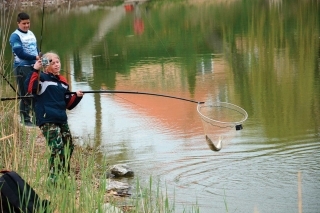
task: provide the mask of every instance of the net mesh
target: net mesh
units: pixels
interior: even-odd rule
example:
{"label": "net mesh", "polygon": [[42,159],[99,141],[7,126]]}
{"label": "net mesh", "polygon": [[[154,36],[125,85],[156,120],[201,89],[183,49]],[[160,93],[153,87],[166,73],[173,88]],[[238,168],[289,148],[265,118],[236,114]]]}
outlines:
{"label": "net mesh", "polygon": [[242,123],[246,120],[248,116],[246,111],[240,107],[226,102],[214,102],[216,103],[204,104],[198,104],[197,110],[201,118],[204,129],[207,145],[208,143],[210,149],[214,151],[218,151],[222,148],[222,144],[225,146],[235,136],[236,130],[242,130]]}

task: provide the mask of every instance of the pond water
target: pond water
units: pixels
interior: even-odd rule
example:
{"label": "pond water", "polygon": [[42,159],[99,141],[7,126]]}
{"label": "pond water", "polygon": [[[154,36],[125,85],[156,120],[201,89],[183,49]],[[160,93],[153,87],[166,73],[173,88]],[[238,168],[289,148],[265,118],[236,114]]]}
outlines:
{"label": "pond water", "polygon": [[[113,6],[95,5],[45,10],[42,41],[40,40],[42,11],[33,7],[27,9],[32,18],[32,30],[37,36],[42,45],[42,52],[52,50],[61,55],[63,74],[69,79],[73,91],[112,90],[145,92],[168,95],[197,101],[212,102],[229,102],[246,110],[248,118],[243,124],[243,131],[229,131],[229,140],[224,142],[221,151],[213,153],[206,142],[205,133],[196,103],[170,98],[149,95],[114,93],[88,93],[74,110],[69,111],[69,121],[73,135],[79,137],[78,143],[99,146],[111,164],[126,163],[135,171],[135,178],[147,184],[151,175],[173,199],[178,213],[184,208],[189,209],[197,203],[201,212],[320,212],[320,206],[320,128],[320,49],[319,40],[320,24],[319,1],[250,1],[217,1],[154,1]],[[6,59],[11,60],[9,45],[6,49]],[[11,31],[17,26],[13,20]]]}

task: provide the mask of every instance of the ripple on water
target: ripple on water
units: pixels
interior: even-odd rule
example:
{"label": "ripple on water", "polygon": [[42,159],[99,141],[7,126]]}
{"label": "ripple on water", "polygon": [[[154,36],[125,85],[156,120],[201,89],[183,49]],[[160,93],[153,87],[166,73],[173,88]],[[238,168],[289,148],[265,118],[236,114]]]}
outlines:
{"label": "ripple on water", "polygon": [[[269,203],[282,208],[285,204],[275,197],[279,196],[293,205],[296,201],[297,191],[297,175],[298,171],[302,171],[303,179],[307,182],[303,184],[307,188],[315,188],[310,182],[319,182],[320,171],[318,162],[320,145],[312,135],[298,137],[290,140],[274,140],[270,143],[264,141],[264,139],[252,138],[239,138],[230,142],[229,146],[219,152],[213,152],[206,146],[202,135],[189,140],[181,141],[173,146],[173,150],[169,150],[160,154],[153,153],[151,160],[147,163],[158,165],[153,168],[154,173],[158,175],[166,184],[167,188],[178,188],[180,192],[190,199],[196,197],[209,201],[214,197],[222,202],[224,198],[232,200],[235,199],[234,206],[240,201],[255,204]],[[317,197],[314,189],[310,191]],[[146,156],[144,160],[148,159]]]}

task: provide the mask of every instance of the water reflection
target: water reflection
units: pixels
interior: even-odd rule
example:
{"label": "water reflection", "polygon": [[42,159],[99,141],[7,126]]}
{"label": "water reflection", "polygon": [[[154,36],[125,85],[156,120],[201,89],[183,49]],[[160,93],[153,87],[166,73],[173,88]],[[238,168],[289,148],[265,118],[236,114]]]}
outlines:
{"label": "water reflection", "polygon": [[[124,38],[123,51],[117,51],[118,55],[110,58],[110,70],[121,68],[113,77],[116,83],[100,81],[111,73],[100,75],[101,80],[94,79],[90,86],[98,88],[155,92],[204,101],[232,101],[249,111],[249,119],[243,131],[234,133],[233,140],[225,145],[223,150],[218,153],[209,152],[201,122],[194,104],[160,98],[130,95],[101,95],[96,104],[101,106],[101,117],[96,117],[101,123],[100,144],[112,161],[130,163],[136,170],[140,177],[152,175],[156,177],[169,188],[174,189],[181,199],[176,199],[177,204],[185,205],[197,199],[203,211],[208,212],[213,208],[219,212],[225,211],[224,202],[227,202],[230,209],[237,209],[243,212],[251,212],[255,209],[262,211],[274,205],[273,212],[283,212],[296,209],[296,174],[301,169],[304,179],[303,185],[309,193],[304,195],[305,211],[310,212],[317,208],[315,183],[320,183],[315,179],[319,169],[315,159],[317,155],[314,151],[320,147],[314,134],[305,133],[311,131],[313,124],[305,121],[312,121],[310,110],[311,92],[313,76],[310,72],[297,84],[297,70],[297,63],[307,68],[311,64],[304,60],[300,62],[291,58],[292,47],[275,48],[285,40],[285,36],[280,33],[280,42],[265,41],[265,36],[276,40],[276,29],[282,29],[281,23],[274,21],[266,21],[274,23],[273,28],[268,29],[269,34],[262,36],[258,30],[263,17],[256,14],[257,20],[252,22],[252,31],[241,32],[239,36],[231,36],[233,25],[229,24],[220,29],[215,26],[206,41],[212,49],[206,54],[196,54],[196,56],[177,57],[172,51],[172,43],[160,57],[152,52],[151,57],[143,57],[138,47],[144,49],[151,44],[144,36],[144,41],[130,37]],[[158,41],[161,45],[155,47],[157,53],[163,49],[163,38],[159,39],[157,34]],[[131,54],[131,48],[137,53],[137,59]],[[293,91],[305,91],[301,97]],[[294,104],[295,100],[303,101],[304,105]],[[112,65],[113,60],[126,66]],[[189,39],[186,45],[190,46],[193,42]],[[309,87],[298,88],[308,83]],[[309,42],[301,46],[311,46]]]}
{"label": "water reflection", "polygon": [[218,1],[193,1],[191,5],[184,2],[161,2],[157,1],[138,5],[144,24],[143,33],[135,34],[134,22],[137,18],[136,12],[126,12],[124,5],[113,7],[103,7],[80,14],[71,10],[67,13],[46,14],[46,26],[50,26],[50,31],[46,27],[43,48],[50,50],[55,50],[60,54],[65,74],[72,83],[72,90],[90,90],[109,89],[152,92],[208,102],[224,101],[239,105],[248,112],[249,116],[242,131],[234,131],[233,139],[219,152],[212,152],[207,145],[201,120],[196,110],[196,104],[172,99],[139,95],[121,94],[86,94],[82,103],[69,115],[71,128],[75,135],[83,137],[79,142],[100,146],[111,163],[129,163],[140,178],[146,181],[151,174],[167,187],[169,196],[175,195],[178,210],[197,201],[202,212],[225,212],[227,203],[228,211],[249,212],[295,212],[297,208],[297,173],[301,170],[302,180],[303,212],[317,212],[319,208],[320,173],[319,160],[319,117],[320,113],[319,86],[319,4],[315,1],[298,1],[294,4],[289,1],[229,1],[225,3]]}

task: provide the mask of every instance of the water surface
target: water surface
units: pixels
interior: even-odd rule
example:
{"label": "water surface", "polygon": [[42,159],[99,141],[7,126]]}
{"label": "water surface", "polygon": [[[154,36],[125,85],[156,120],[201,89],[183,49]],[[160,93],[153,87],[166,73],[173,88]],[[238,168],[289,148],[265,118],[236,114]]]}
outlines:
{"label": "water surface", "polygon": [[[150,176],[159,181],[170,197],[175,197],[177,213],[183,208],[190,209],[192,205],[197,203],[201,212],[298,212],[298,185],[302,184],[302,212],[320,212],[319,120],[320,98],[319,69],[319,1],[313,1],[234,1],[226,3],[206,1],[173,2],[165,1],[153,1],[126,7],[122,4],[117,6],[89,6],[68,10],[63,8],[46,13],[42,45],[44,51],[54,50],[61,55],[64,74],[71,83],[72,90],[121,90],[157,93],[205,102],[229,102],[245,109],[249,116],[241,131],[233,130],[220,152],[211,151],[205,140],[205,132],[195,103],[170,98],[133,94],[86,94],[77,108],[69,112],[69,121],[73,135],[80,137],[78,143],[99,146],[111,164],[126,163],[134,170],[136,177],[147,183]],[[41,27],[41,12],[30,10],[33,18],[33,30],[39,38]],[[301,172],[302,182],[298,182],[298,172]]]}

